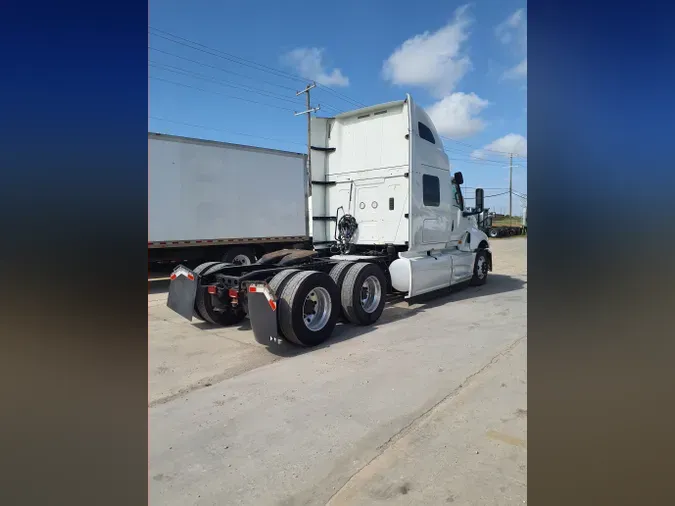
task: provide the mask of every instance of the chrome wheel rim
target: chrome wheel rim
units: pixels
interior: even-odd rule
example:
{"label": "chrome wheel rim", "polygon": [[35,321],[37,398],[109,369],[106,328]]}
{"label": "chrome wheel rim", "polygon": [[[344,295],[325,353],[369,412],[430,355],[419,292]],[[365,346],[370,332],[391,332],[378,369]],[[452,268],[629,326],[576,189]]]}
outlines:
{"label": "chrome wheel rim", "polygon": [[236,265],[251,265],[251,261],[249,257],[243,254],[238,254],[240,255],[237,255],[233,258],[232,263]]}
{"label": "chrome wheel rim", "polygon": [[382,294],[381,284],[376,276],[370,275],[362,284],[360,295],[360,304],[364,311],[368,313],[373,313],[379,305],[381,300]]}
{"label": "chrome wheel rim", "polygon": [[309,330],[314,332],[319,331],[325,327],[330,317],[332,310],[332,301],[329,293],[324,287],[316,287],[309,292],[305,298],[303,305],[303,321],[305,325]]}

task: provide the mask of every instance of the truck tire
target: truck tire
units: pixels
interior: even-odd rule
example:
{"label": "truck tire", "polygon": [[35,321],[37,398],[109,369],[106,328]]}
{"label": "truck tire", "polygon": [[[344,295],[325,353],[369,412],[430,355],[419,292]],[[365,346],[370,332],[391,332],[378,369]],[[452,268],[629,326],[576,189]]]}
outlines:
{"label": "truck tire", "polygon": [[240,306],[234,307],[230,306],[221,311],[216,311],[213,302],[212,296],[208,293],[206,288],[199,287],[195,301],[196,309],[206,322],[216,325],[225,326],[230,326],[239,323],[245,319],[246,313],[244,309]]}
{"label": "truck tire", "polygon": [[225,263],[231,263],[237,265],[250,265],[256,262],[255,252],[251,248],[247,247],[233,247],[226,252],[221,260]]}
{"label": "truck tire", "polygon": [[381,315],[385,306],[386,278],[384,273],[378,265],[364,262],[352,264],[349,269],[341,287],[341,305],[347,319],[351,322],[358,325],[369,325],[375,323]]}
{"label": "truck tire", "polygon": [[473,271],[473,276],[470,282],[470,286],[477,286],[485,284],[487,280],[489,267],[489,260],[487,254],[484,250],[479,250],[476,255]]}
{"label": "truck tire", "polygon": [[336,285],[329,275],[316,271],[303,271],[294,275],[282,290],[281,296],[278,301],[278,313],[280,328],[285,338],[296,344],[307,347],[319,345],[328,339],[335,327],[340,311],[340,296]]}
{"label": "truck tire", "polygon": [[277,298],[279,298],[285,286],[289,282],[293,275],[301,271],[298,269],[285,269],[274,276],[269,283],[269,285],[272,290]]}
{"label": "truck tire", "polygon": [[[198,275],[202,272],[211,267],[221,262],[207,262],[202,264],[201,264],[194,269],[193,272]],[[204,317],[202,316],[197,308],[197,304],[196,303],[197,299],[195,297],[195,307],[193,313],[193,317],[194,317],[202,321],[206,321]],[[201,287],[198,287],[199,292]]]}
{"label": "truck tire", "polygon": [[[349,269],[353,264],[353,262],[340,262],[334,266],[331,270],[329,274],[335,283],[341,294],[341,292],[344,281],[345,278]],[[344,312],[341,304],[341,315],[346,319]]]}
{"label": "truck tire", "polygon": [[488,233],[489,237],[493,238],[497,238],[499,236],[499,232],[498,229],[492,228],[488,231]]}

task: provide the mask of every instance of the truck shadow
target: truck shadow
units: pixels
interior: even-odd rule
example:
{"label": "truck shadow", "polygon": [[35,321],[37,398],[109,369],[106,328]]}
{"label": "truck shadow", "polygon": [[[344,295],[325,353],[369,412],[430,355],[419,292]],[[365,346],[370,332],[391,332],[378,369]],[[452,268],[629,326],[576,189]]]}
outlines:
{"label": "truck shadow", "polygon": [[151,295],[168,293],[169,289],[170,281],[167,275],[167,279],[156,279],[148,280],[148,295]]}
{"label": "truck shadow", "polygon": [[[417,297],[409,306],[402,296],[395,296],[390,298],[379,320],[373,325],[362,327],[342,323],[338,323],[331,337],[325,342],[318,346],[310,348],[302,348],[286,342],[276,347],[268,347],[269,352],[282,357],[291,357],[300,355],[320,349],[364,335],[377,329],[383,325],[408,318],[426,310],[456,302],[485,296],[511,292],[522,289],[528,283],[524,280],[501,274],[491,274],[487,283],[482,286],[475,287],[465,284]],[[240,326],[240,330],[250,330],[250,324],[247,320],[245,325]]]}

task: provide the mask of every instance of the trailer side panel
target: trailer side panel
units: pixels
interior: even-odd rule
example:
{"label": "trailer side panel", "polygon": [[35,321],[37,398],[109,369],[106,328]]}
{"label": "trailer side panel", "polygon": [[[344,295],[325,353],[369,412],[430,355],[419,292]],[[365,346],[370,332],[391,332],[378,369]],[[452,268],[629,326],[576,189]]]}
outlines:
{"label": "trailer side panel", "polygon": [[[148,243],[198,241],[256,238],[295,238],[308,236],[305,155],[239,145],[154,134],[149,134],[149,180]],[[247,212],[253,207],[255,212]]]}

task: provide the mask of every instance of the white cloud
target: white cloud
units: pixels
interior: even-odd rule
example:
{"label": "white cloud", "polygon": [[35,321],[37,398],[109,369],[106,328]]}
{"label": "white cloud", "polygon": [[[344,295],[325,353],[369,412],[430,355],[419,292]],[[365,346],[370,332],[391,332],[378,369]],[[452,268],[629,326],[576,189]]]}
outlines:
{"label": "white cloud", "polygon": [[521,79],[527,77],[527,26],[526,13],[525,9],[521,8],[512,13],[509,17],[495,28],[495,33],[498,39],[504,44],[510,46],[515,54],[523,58],[521,62],[505,71],[500,78],[505,79]]}
{"label": "white cloud", "polygon": [[283,63],[295,69],[298,74],[304,78],[315,81],[320,84],[327,86],[339,86],[344,87],[349,86],[349,78],[343,74],[340,68],[334,68],[330,73],[325,69],[323,59],[324,49],[316,48],[297,48],[282,56]]}
{"label": "white cloud", "polygon": [[503,79],[519,79],[527,77],[527,58],[526,58],[515,66],[505,71],[502,76]]}
{"label": "white cloud", "polygon": [[457,92],[447,96],[441,100],[426,108],[426,110],[440,134],[448,137],[459,138],[469,137],[485,128],[485,123],[477,116],[483,109],[489,105],[488,101],[480,98],[474,93],[467,94],[461,92]]}
{"label": "white cloud", "polygon": [[525,9],[522,8],[517,10],[495,28],[495,33],[498,39],[504,44],[509,44],[513,39],[516,32],[524,30],[525,35],[526,33],[526,28]]}
{"label": "white cloud", "polygon": [[457,9],[453,20],[435,32],[426,31],[407,40],[391,54],[383,64],[382,74],[385,80],[397,85],[423,87],[439,98],[453,91],[456,85],[472,66],[470,58],[461,52],[462,44],[468,39],[468,29],[471,21],[466,14],[468,4]]}
{"label": "white cloud", "polygon": [[487,157],[503,156],[507,157],[509,153],[513,153],[514,156],[527,157],[527,139],[521,135],[512,133],[510,133],[500,138],[483,147],[482,149],[476,150],[471,154],[471,157],[477,159],[483,159]]}

